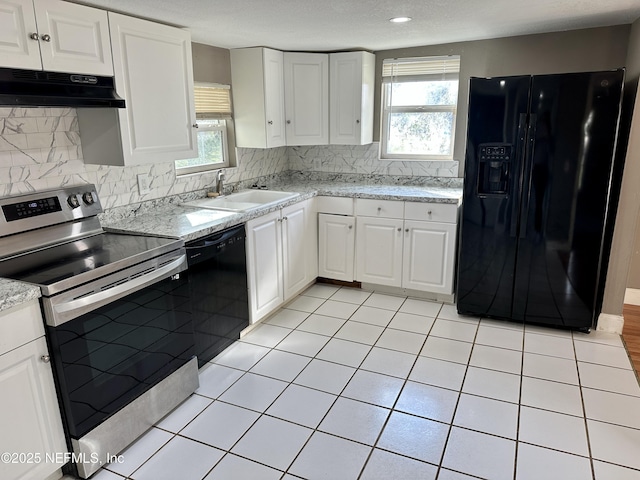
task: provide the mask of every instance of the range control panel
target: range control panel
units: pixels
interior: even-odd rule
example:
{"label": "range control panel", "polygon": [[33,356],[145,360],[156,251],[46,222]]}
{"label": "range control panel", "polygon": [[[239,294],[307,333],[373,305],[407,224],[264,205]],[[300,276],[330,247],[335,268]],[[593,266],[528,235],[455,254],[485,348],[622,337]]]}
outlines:
{"label": "range control panel", "polygon": [[0,237],[29,230],[94,216],[102,212],[102,208],[100,204],[95,186],[90,184],[89,184],[0,198],[0,209],[2,213],[0,220]]}

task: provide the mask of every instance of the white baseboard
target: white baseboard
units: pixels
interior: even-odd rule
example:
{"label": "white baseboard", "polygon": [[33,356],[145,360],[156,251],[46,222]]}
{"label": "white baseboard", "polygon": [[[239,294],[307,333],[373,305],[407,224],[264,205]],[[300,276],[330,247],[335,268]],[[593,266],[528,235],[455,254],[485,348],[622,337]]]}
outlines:
{"label": "white baseboard", "polygon": [[625,292],[624,301],[625,304],[638,305],[640,305],[640,289],[626,288]]}
{"label": "white baseboard", "polygon": [[598,318],[598,322],[596,330],[611,333],[622,334],[624,319],[622,315],[616,315],[610,314],[600,313]]}

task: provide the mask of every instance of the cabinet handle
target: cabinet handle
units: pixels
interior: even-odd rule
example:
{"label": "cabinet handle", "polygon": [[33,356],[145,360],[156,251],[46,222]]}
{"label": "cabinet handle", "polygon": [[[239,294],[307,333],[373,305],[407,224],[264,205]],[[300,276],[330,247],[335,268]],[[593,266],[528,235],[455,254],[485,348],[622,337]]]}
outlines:
{"label": "cabinet handle", "polygon": [[359,124],[360,122],[360,121],[358,118],[356,121],[356,124]]}
{"label": "cabinet handle", "polygon": [[39,40],[39,36],[38,33],[34,33],[36,32],[32,33],[29,36],[30,39],[37,41]]}
{"label": "cabinet handle", "polygon": [[399,226],[397,230],[398,232],[402,232],[400,231],[402,230]]}
{"label": "cabinet handle", "polygon": [[410,231],[409,228],[406,228],[405,231],[407,233]]}
{"label": "cabinet handle", "polygon": [[41,358],[42,362],[47,363],[51,362],[50,361],[50,356],[48,355],[42,355]]}
{"label": "cabinet handle", "polygon": [[291,120],[287,120],[286,122],[287,124],[291,124]]}
{"label": "cabinet handle", "polygon": [[284,216],[286,217],[283,217],[283,220],[288,220],[288,217]]}
{"label": "cabinet handle", "polygon": [[349,225],[348,227],[349,229],[353,229],[353,225]]}
{"label": "cabinet handle", "polygon": [[380,213],[382,211],[382,207],[377,207],[377,211]]}
{"label": "cabinet handle", "polygon": [[277,222],[281,223],[282,221],[283,220],[279,218],[278,217]]}
{"label": "cabinet handle", "polygon": [[200,128],[198,127],[200,126],[196,123],[191,125],[193,126],[192,127],[196,129]]}
{"label": "cabinet handle", "polygon": [[43,34],[41,37],[42,40],[46,42],[50,42],[51,40],[51,38],[49,34]]}
{"label": "cabinet handle", "polygon": [[271,121],[268,121],[269,126],[270,125],[273,125],[273,121],[269,120]]}
{"label": "cabinet handle", "polygon": [[430,216],[432,215],[432,211],[430,210],[426,213]]}

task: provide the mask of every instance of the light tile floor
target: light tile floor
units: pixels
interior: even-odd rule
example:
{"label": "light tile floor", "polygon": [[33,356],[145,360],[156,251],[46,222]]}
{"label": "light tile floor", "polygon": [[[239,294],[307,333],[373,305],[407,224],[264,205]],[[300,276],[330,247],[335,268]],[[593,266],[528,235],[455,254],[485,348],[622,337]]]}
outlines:
{"label": "light tile floor", "polygon": [[123,453],[124,463],[109,465],[95,476],[95,480],[297,479],[387,479],[460,480],[476,478],[503,480],[640,480],[640,388],[619,335],[596,332],[585,334],[459,316],[452,305],[325,285],[315,285],[220,355],[200,372],[200,389]]}

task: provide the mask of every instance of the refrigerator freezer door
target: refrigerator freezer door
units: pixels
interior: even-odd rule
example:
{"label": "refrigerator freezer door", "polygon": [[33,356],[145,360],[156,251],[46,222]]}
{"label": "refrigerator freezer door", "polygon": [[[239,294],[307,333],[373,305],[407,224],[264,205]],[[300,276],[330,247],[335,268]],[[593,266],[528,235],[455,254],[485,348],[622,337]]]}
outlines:
{"label": "refrigerator freezer door", "polygon": [[531,131],[535,132],[532,153],[525,165],[521,213],[520,240],[517,251],[512,319],[577,328],[588,328],[592,326],[597,309],[603,238],[622,89],[623,71],[605,72],[533,76],[531,92]]}
{"label": "refrigerator freezer door", "polygon": [[531,76],[488,79],[472,78],[470,84],[469,114],[462,214],[458,264],[457,303],[459,313],[509,318],[511,313],[518,226],[518,215],[521,186],[521,152],[527,117]]}

